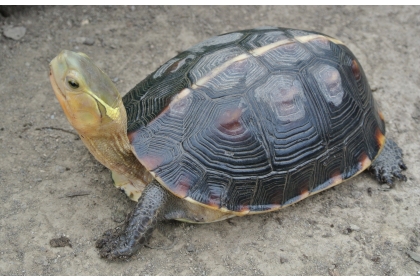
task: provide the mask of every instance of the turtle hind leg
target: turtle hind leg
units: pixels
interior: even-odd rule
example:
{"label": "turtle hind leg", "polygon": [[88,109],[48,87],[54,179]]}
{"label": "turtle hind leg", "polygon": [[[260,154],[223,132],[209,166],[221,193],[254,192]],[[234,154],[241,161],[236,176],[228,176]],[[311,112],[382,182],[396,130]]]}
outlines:
{"label": "turtle hind leg", "polygon": [[406,176],[401,172],[407,168],[403,161],[403,153],[401,148],[392,140],[387,138],[384,147],[382,151],[379,155],[372,163],[369,169],[374,173],[376,178],[379,183],[386,183],[391,186],[393,185],[393,179],[397,178],[400,180],[406,181],[407,180]]}
{"label": "turtle hind leg", "polygon": [[128,216],[124,227],[120,229],[108,230],[96,243],[96,247],[99,248],[99,252],[101,257],[110,259],[127,258],[135,254],[147,241],[150,237],[159,220],[163,219],[162,216],[167,203],[170,198],[170,194],[156,181],[154,180],[146,187],[135,208]]}

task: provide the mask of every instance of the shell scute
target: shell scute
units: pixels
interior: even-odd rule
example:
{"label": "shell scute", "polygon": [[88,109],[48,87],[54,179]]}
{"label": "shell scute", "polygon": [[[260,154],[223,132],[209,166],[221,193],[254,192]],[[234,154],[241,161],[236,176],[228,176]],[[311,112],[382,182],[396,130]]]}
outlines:
{"label": "shell scute", "polygon": [[166,187],[172,192],[178,196],[183,198],[188,196],[188,192],[198,184],[205,175],[205,171],[203,167],[199,165],[196,161],[187,155],[182,155],[179,159],[174,159],[170,164],[162,165],[155,171],[158,177],[158,180],[163,182]]}
{"label": "shell scute", "polygon": [[248,106],[246,106],[240,98],[231,97],[230,99],[218,99],[208,102],[207,106],[202,106],[202,114],[206,116],[200,124],[191,129],[193,132],[189,138],[184,140],[183,147],[185,152],[190,154],[201,162],[205,166],[210,169],[226,172],[231,175],[236,174],[245,176],[258,172],[262,172],[270,170],[270,166],[266,149],[261,145],[262,141],[261,136],[256,128],[257,124]]}
{"label": "shell scute", "polygon": [[282,173],[274,173],[267,176],[259,179],[257,185],[250,207],[250,211],[268,211],[280,208],[284,201],[284,191],[286,186],[288,173],[284,172]]}
{"label": "shell scute", "polygon": [[230,177],[220,173],[207,172],[203,177],[201,181],[206,183],[207,188],[202,188],[202,184],[198,184],[189,190],[188,195],[190,197],[195,201],[199,201],[214,208],[222,208],[222,200],[224,197],[231,184],[232,180]]}

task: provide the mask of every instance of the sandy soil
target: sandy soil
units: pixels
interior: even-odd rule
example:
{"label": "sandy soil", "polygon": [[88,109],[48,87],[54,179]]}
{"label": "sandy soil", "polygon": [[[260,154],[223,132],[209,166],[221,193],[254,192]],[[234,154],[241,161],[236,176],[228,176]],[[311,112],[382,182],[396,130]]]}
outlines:
{"label": "sandy soil", "polygon": [[[26,28],[26,32],[20,40],[0,36],[0,275],[418,275],[420,265],[406,251],[419,252],[420,230],[419,148],[420,144],[420,56],[420,7],[183,7],[32,7],[4,12],[0,17],[0,26],[3,35],[12,26]],[[193,225],[175,222],[165,223],[155,232],[149,245],[128,261],[110,262],[100,259],[94,245],[96,239],[107,229],[119,225],[134,203],[113,187],[109,171],[94,160],[68,123],[52,91],[47,75],[49,61],[63,49],[83,51],[93,58],[114,81],[121,93],[125,93],[148,74],[179,52],[211,36],[231,31],[267,25],[290,27],[320,31],[343,40],[361,61],[387,122],[387,133],[395,139],[404,150],[408,182],[399,182],[391,189],[380,185],[367,173],[278,212],[239,218],[207,225]],[[50,240],[66,236],[71,246],[51,247]]]}

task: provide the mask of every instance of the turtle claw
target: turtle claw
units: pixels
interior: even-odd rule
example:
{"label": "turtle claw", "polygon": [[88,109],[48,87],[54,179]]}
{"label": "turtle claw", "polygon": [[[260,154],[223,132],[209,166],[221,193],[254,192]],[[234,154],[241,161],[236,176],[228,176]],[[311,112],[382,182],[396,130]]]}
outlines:
{"label": "turtle claw", "polygon": [[375,160],[372,164],[370,168],[374,173],[376,178],[379,183],[385,183],[392,187],[394,183],[392,179],[396,178],[402,181],[406,181],[407,179],[405,175],[400,173],[408,168],[403,161],[403,155],[402,150],[398,146],[393,140],[387,139],[384,147],[381,153]]}
{"label": "turtle claw", "polygon": [[407,181],[407,180],[406,176],[402,174],[398,171],[393,171],[392,175],[402,181]]}
{"label": "turtle claw", "polygon": [[389,170],[376,167],[371,167],[377,181],[382,184],[385,183],[390,186],[394,186],[394,180],[392,179],[396,178],[402,181],[406,181],[407,180],[405,175],[401,174],[400,171],[392,170],[394,171],[389,171]]}
{"label": "turtle claw", "polygon": [[139,251],[140,247],[143,246],[150,236],[153,230],[153,228],[148,229],[143,235],[143,236],[137,239],[133,238],[133,236],[127,233],[127,228],[130,230],[128,226],[123,232],[118,228],[111,230],[106,231],[103,235],[101,239],[96,242],[96,246],[99,250],[99,254],[101,258],[105,258],[109,260],[124,259],[128,259]]}
{"label": "turtle claw", "polygon": [[124,242],[125,238],[120,228],[118,228],[111,230],[107,230],[103,235],[101,239],[97,240],[95,247],[99,249],[99,253],[101,258],[106,258],[110,260],[114,260],[120,258],[127,258],[131,255],[123,254],[121,247],[124,248]]}

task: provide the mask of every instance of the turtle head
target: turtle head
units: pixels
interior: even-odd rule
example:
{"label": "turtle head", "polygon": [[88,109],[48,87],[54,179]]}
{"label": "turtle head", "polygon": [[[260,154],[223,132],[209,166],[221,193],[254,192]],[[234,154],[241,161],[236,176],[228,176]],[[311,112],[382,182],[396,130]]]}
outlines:
{"label": "turtle head", "polygon": [[111,129],[115,129],[115,126],[126,126],[126,115],[120,94],[113,83],[105,73],[95,65],[87,55],[64,50],[50,62],[50,81],[56,96],[60,103],[69,121],[79,134],[89,136],[87,137],[97,136]]}
{"label": "turtle head", "polygon": [[[122,99],[113,83],[106,74],[95,65],[88,56],[82,53],[76,53],[69,51],[63,51],[50,62],[50,79],[52,87],[59,102],[63,109],[68,120],[77,131],[85,145],[97,160],[110,169],[121,178],[130,182],[135,182],[133,186],[138,194],[144,185],[151,181],[151,176],[141,164],[133,153],[127,134],[127,115]],[[116,183],[117,188],[121,186]]]}

